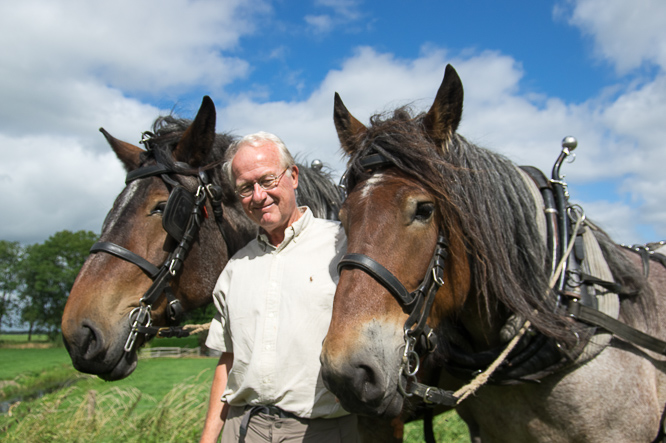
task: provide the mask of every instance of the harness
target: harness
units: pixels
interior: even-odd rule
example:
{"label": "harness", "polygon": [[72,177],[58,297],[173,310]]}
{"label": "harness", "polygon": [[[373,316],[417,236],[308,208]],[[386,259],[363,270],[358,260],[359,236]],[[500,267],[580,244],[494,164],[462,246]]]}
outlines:
{"label": "harness", "polygon": [[[197,190],[193,194],[168,175],[192,169],[187,163],[175,162],[173,167],[160,163],[140,167],[129,172],[126,177],[126,184],[149,177],[160,177],[171,191],[162,215],[162,226],[173,240],[175,245],[163,263],[158,267],[139,255],[115,243],[106,241],[94,243],[89,253],[105,252],[136,265],[154,281],[139,301],[139,305],[129,313],[130,332],[124,347],[126,353],[132,352],[139,334],[166,337],[185,337],[192,333],[179,326],[163,327],[152,326],[151,309],[163,293],[167,300],[166,314],[170,322],[177,323],[185,312],[180,301],[175,296],[169,282],[181,272],[182,265],[199,231],[202,219],[208,217],[205,205],[206,200],[210,199],[216,222],[227,247],[227,255],[231,255],[229,239],[224,224],[224,215],[222,203],[223,190],[220,186],[212,183],[207,172],[201,169],[189,175],[196,175],[198,182]],[[145,131],[141,141],[150,151],[150,142],[153,134]]]}
{"label": "harness", "polygon": [[[571,354],[565,355],[555,341],[539,333],[526,334],[530,326],[529,322],[515,318],[512,339],[504,349],[468,356],[453,349],[453,358],[459,362],[457,366],[446,362],[447,370],[457,375],[469,377],[479,374],[478,363],[482,361],[487,370],[478,376],[480,383],[473,382],[457,392],[449,391],[420,383],[416,378],[421,358],[416,350],[417,344],[431,353],[437,347],[437,337],[426,323],[437,292],[444,283],[443,274],[448,244],[444,236],[440,231],[434,253],[424,279],[415,292],[409,293],[395,276],[376,260],[363,254],[350,253],[344,256],[337,267],[339,272],[345,268],[357,268],[367,273],[388,290],[409,316],[403,327],[405,345],[398,377],[398,389],[404,397],[416,396],[429,405],[456,406],[474,390],[487,381],[494,370],[498,378],[517,382],[537,379],[554,372],[571,362]],[[588,325],[591,337],[598,328],[631,343],[666,356],[666,343],[639,331],[598,310],[598,302],[593,290],[586,290],[593,285],[621,294],[623,289],[619,284],[584,273],[581,268],[584,254],[578,228],[586,221],[582,208],[568,203],[567,185],[560,174],[560,168],[563,162],[578,145],[574,137],[566,137],[562,143],[562,150],[553,168],[550,181],[536,168],[524,167],[525,172],[536,182],[544,202],[546,241],[552,265],[551,274],[551,289],[558,295],[557,305],[571,317]],[[396,166],[389,158],[379,153],[373,153],[359,159],[360,166],[367,170]],[[666,256],[648,250],[645,256],[666,265]],[[341,179],[341,191],[347,193],[347,173]],[[585,346],[579,342],[579,356]],[[594,355],[603,350],[603,346],[599,346]],[[402,375],[408,380],[403,386]],[[644,264],[646,277],[648,268]],[[632,245],[631,250],[639,249]]]}

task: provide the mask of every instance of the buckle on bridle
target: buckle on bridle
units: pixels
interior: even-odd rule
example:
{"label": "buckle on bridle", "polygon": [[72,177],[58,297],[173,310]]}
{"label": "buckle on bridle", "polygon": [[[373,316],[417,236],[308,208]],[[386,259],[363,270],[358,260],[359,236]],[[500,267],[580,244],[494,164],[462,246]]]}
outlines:
{"label": "buckle on bridle", "polygon": [[152,319],[150,313],[151,309],[149,305],[143,305],[132,310],[129,315],[129,320],[131,328],[128,338],[124,346],[124,351],[128,353],[131,352],[136,342],[140,326],[149,327],[152,323]]}

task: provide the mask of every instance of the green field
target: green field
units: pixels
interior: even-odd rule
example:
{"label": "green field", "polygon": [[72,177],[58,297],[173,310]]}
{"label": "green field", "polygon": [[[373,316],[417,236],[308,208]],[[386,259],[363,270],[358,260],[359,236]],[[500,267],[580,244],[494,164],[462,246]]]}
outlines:
{"label": "green field", "polygon": [[[5,343],[26,343],[28,335],[26,334],[0,334],[0,344]],[[43,343],[48,341],[47,335],[43,334],[33,334],[32,338],[32,342]]]}
{"label": "green field", "polygon": [[[105,382],[96,377],[81,374],[73,369],[65,348],[31,349],[0,348],[0,402],[23,400],[12,403],[10,412],[0,414],[0,441],[5,442],[182,442],[197,441],[204,419],[209,389],[217,358],[160,358],[140,360],[137,370],[126,379],[115,382]],[[469,443],[466,427],[454,412],[435,418],[435,434],[439,442]],[[405,442],[423,442],[422,422],[408,423],[405,429]],[[173,346],[159,339],[154,346]]]}

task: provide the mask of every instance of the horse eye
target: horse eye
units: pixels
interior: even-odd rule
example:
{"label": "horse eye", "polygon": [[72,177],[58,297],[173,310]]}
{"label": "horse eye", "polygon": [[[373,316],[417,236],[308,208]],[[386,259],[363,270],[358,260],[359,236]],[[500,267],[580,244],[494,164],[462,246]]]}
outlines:
{"label": "horse eye", "polygon": [[435,207],[433,203],[428,202],[417,203],[417,207],[415,212],[414,219],[418,221],[424,222],[430,219],[434,212]]}
{"label": "horse eye", "polygon": [[166,202],[162,201],[164,202],[159,202],[151,211],[151,215],[161,214],[163,213],[166,206]]}

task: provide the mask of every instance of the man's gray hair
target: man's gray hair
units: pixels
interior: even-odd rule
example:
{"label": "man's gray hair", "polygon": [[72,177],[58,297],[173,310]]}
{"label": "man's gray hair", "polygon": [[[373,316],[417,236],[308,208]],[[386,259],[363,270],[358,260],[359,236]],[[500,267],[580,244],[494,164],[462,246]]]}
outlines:
{"label": "man's gray hair", "polygon": [[282,140],[277,136],[271,133],[261,131],[256,133],[247,135],[236,141],[230,145],[225,154],[225,162],[223,165],[223,170],[232,184],[232,186],[235,182],[231,166],[233,159],[241,147],[246,146],[257,147],[268,142],[277,147],[281,158],[282,167],[287,168],[295,164],[295,160]]}

